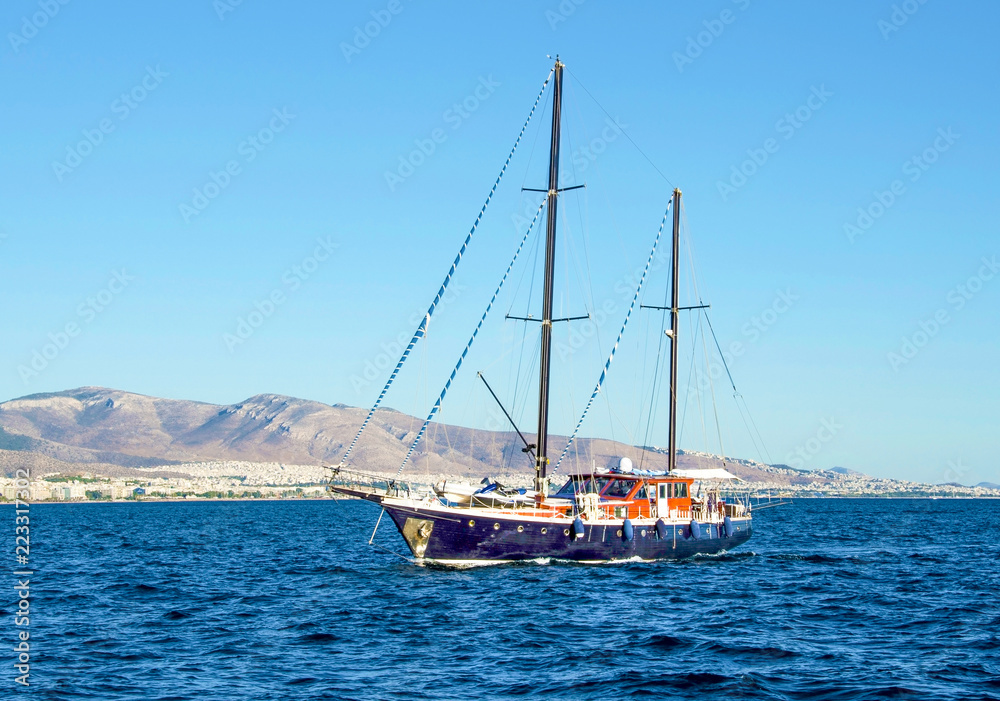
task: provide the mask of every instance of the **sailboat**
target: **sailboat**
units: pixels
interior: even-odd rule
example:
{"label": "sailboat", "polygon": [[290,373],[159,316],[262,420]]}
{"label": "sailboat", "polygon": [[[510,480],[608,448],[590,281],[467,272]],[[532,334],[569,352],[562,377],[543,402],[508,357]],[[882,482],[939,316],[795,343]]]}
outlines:
{"label": "sailboat", "polygon": [[[553,299],[559,183],[560,132],[564,65],[558,57],[486,202],[432,304],[340,464],[332,467],[331,493],[364,498],[382,507],[375,529],[387,514],[417,561],[456,565],[511,562],[545,558],[594,563],[633,559],[646,560],[677,559],[726,551],[745,543],[753,533],[750,501],[723,497],[720,485],[736,477],[724,469],[685,470],[677,467],[677,386],[679,311],[698,307],[679,307],[679,256],[681,191],[675,188],[659,231],[672,213],[672,272],[670,306],[670,327],[666,334],[670,343],[669,377],[670,408],[667,469],[659,471],[637,469],[626,456],[615,465],[570,473],[561,488],[550,490],[549,412],[553,321]],[[342,481],[353,472],[347,459],[415,344],[425,335],[427,324],[464,253],[550,80],[552,84],[552,122],[546,197],[535,216],[546,210],[544,277],[540,323],[540,344],[537,431],[534,443],[517,430],[524,452],[534,459],[535,473],[532,490],[512,490],[492,482],[479,489],[443,484],[430,493],[415,492],[390,479],[380,488]],[[404,461],[404,466],[431,421],[486,317],[486,313]],[[624,323],[633,311],[660,237],[659,232]],[[590,402],[597,396],[614,357],[613,349]],[[487,310],[488,314],[515,261],[511,262]]]}

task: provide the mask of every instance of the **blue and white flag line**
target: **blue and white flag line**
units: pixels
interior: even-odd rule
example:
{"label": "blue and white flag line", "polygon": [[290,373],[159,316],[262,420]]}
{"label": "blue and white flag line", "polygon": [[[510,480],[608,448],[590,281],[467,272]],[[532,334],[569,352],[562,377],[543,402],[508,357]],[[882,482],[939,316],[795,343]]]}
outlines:
{"label": "blue and white flag line", "polygon": [[544,200],[539,206],[528,228],[516,250],[513,257],[486,308],[471,337],[460,356],[438,399],[435,403],[419,431],[395,475],[398,477],[423,436],[429,424],[438,411],[453,381],[456,376],[503,287],[522,249],[535,225],[546,202]]}
{"label": "blue and white flag line", "polygon": [[341,464],[345,463],[371,419],[383,400],[418,340],[425,335],[428,322],[444,294],[485,213],[488,206],[501,181],[552,76],[552,71],[550,71],[509,154],[472,227],[461,247],[430,307],[412,337],[378,397],[341,460]]}
{"label": "blue and white flag line", "polygon": [[628,309],[622,326],[608,359],[591,396],[587,403],[579,420],[552,471],[557,470],[575,439],[585,419],[594,400],[599,393],[606,378],[618,347],[637,301],[651,265],[669,213],[671,205],[669,203],[666,209],[644,269],[639,281],[632,301]]}

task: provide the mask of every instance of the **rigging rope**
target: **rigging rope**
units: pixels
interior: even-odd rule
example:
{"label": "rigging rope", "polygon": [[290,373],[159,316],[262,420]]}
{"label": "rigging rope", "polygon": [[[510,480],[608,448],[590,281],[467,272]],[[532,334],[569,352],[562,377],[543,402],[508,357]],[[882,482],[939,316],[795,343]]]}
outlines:
{"label": "rigging rope", "polygon": [[[650,404],[643,441],[643,446],[649,446],[649,436],[656,417],[656,409],[659,405],[660,394],[663,384],[662,377],[659,370],[663,354],[666,325],[666,313],[668,302],[669,284],[664,289],[664,293],[661,311],[661,324],[658,338],[656,359],[653,370],[652,383],[652,390],[650,396]],[[644,450],[640,453],[639,468],[642,469],[645,461],[646,451]],[[676,343],[675,339],[672,343]]]}
{"label": "rigging rope", "polygon": [[[754,420],[744,397],[737,389],[719,342],[706,311],[705,318],[714,340],[721,359],[734,392],[734,397],[739,412],[756,450],[766,456],[768,463],[772,462],[763,440],[762,436],[757,428]],[[748,417],[750,422],[754,426],[752,431],[747,421]],[[760,442],[760,447],[757,446],[758,438]],[[740,406],[740,399],[743,403],[743,407]],[[747,414],[744,417],[744,408]],[[757,435],[756,439],[754,436],[755,431]]]}
{"label": "rigging rope", "polygon": [[444,294],[458,266],[478,227],[493,196],[496,191],[545,91],[554,71],[550,71],[532,107],[504,164],[456,258],[449,269],[439,290],[378,397],[341,460],[341,464],[345,463],[374,414],[378,408],[418,340],[425,335],[427,324]]}
{"label": "rigging rope", "polygon": [[647,161],[660,176],[665,181],[673,188],[673,183],[659,169],[652,160],[636,143],[618,122],[617,118],[613,117],[583,84],[571,70],[567,67],[565,70],[570,73],[588,95],[616,126],[621,132],[636,149]]}
{"label": "rigging rope", "polygon": [[478,334],[500,293],[523,247],[535,225],[546,202],[541,202],[527,230],[519,244],[510,262],[471,337],[460,356],[451,374],[404,458],[396,473],[396,477],[400,474],[423,436],[428,426],[438,411],[451,385],[476,339]]}
{"label": "rigging rope", "polygon": [[[692,387],[696,378],[695,361],[697,356],[695,342],[700,332],[701,328],[702,310],[699,310],[697,326],[692,336],[692,351],[688,374],[688,381],[683,408],[680,414],[680,424],[678,428],[678,443],[680,443],[684,436],[684,430],[686,423],[687,410],[690,403],[690,399],[693,393]],[[701,415],[700,398],[699,399],[699,415]]]}
{"label": "rigging rope", "polygon": [[720,452],[723,462],[723,467],[727,467],[727,462],[722,439],[721,430],[721,425],[719,421],[717,406],[714,391],[714,380],[711,375],[707,343],[704,337],[704,329],[702,326],[702,342],[706,367],[706,372],[708,377],[713,407],[713,411],[716,423],[717,433],[719,442]]}
{"label": "rigging rope", "polygon": [[627,311],[622,327],[612,348],[608,359],[591,396],[586,405],[582,414],[566,444],[552,472],[557,470],[573,442],[594,400],[599,392],[607,376],[616,351],[621,340],[633,310],[640,295],[645,280],[652,262],[670,210],[670,204],[668,204],[656,236],[646,264],[644,268],[632,300]]}

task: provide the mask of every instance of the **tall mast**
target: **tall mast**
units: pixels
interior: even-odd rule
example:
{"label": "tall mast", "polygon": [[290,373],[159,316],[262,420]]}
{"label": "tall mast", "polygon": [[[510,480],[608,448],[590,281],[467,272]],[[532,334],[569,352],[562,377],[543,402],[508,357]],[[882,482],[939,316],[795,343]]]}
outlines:
{"label": "tall mast", "polygon": [[678,363],[679,289],[679,255],[681,192],[678,188],[673,191],[672,270],[671,310],[670,351],[670,413],[668,459],[668,471],[672,471],[676,468],[677,434],[677,385]]}
{"label": "tall mast", "polygon": [[563,66],[557,55],[554,69],[555,75],[553,94],[552,126],[549,167],[545,261],[541,337],[540,376],[535,486],[540,499],[544,499],[547,488],[547,470],[548,464],[547,449],[551,345],[555,252],[560,141],[561,102]]}

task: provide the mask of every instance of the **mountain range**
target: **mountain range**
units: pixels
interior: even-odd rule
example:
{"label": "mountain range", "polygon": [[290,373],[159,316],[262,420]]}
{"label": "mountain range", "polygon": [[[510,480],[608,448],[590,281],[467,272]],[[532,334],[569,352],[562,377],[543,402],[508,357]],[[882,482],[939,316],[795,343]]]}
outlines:
{"label": "mountain range", "polygon": [[[113,389],[84,387],[60,392],[35,394],[0,403],[0,470],[6,477],[27,466],[36,478],[48,474],[103,476],[111,478],[188,477],[185,464],[218,461],[312,466],[338,464],[365,417],[368,410],[339,404],[333,405],[274,394],[261,394],[227,406],[194,401],[157,398]],[[523,479],[533,474],[533,463],[523,452],[514,431],[492,431],[432,423],[404,472],[410,480],[445,476]],[[914,484],[873,478],[843,467],[812,471],[694,452],[679,451],[678,467],[694,468],[724,467],[746,481],[769,487],[808,489],[880,482],[879,491],[891,491]],[[395,472],[421,425],[421,419],[390,409],[378,410],[351,455],[351,467],[365,472]],[[641,468],[660,470],[667,468],[667,450],[654,446],[639,448],[608,440],[584,438],[576,440],[563,467],[612,467],[625,455]],[[551,455],[559,455],[566,443],[566,437],[550,436]]]}
{"label": "mountain range", "polygon": [[[92,474],[113,477],[156,474],[165,477],[182,475],[179,464],[220,460],[305,465],[338,464],[368,410],[342,405],[332,405],[275,394],[260,394],[233,405],[217,405],[194,401],[156,398],[108,388],[84,387],[60,392],[35,394],[0,403],[0,467],[7,476],[19,467],[31,467],[33,473]],[[406,470],[408,474],[476,476],[533,472],[532,462],[522,453],[514,432],[481,430],[443,424],[432,424]],[[389,409],[378,410],[352,454],[351,465],[359,470],[395,471],[421,424],[421,419]],[[621,456],[628,456],[648,469],[666,469],[666,456],[660,448],[643,450],[605,439],[577,439],[566,461],[589,467],[593,461],[600,467],[615,465]],[[767,466],[741,461],[725,465],[749,481],[765,477]],[[715,456],[682,453],[677,460],[681,467],[714,467],[723,465]],[[551,452],[556,455],[565,445],[566,437],[550,437]]]}

